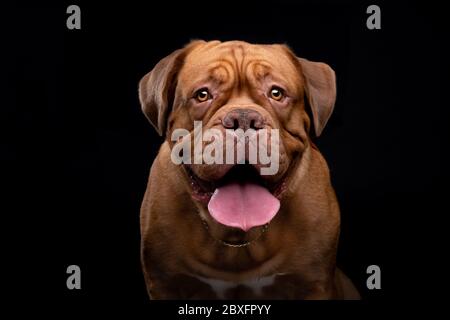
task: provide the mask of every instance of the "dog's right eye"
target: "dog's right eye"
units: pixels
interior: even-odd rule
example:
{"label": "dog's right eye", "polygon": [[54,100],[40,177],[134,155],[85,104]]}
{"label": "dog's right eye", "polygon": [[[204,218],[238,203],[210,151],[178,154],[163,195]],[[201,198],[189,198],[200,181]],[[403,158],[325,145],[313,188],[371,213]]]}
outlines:
{"label": "dog's right eye", "polygon": [[284,93],[283,89],[282,89],[278,87],[274,86],[271,90],[270,92],[270,96],[273,100],[277,101],[281,101],[284,97]]}
{"label": "dog's right eye", "polygon": [[202,88],[197,91],[194,96],[197,101],[200,102],[204,102],[210,99],[211,97],[210,93],[209,93],[208,89],[204,88]]}

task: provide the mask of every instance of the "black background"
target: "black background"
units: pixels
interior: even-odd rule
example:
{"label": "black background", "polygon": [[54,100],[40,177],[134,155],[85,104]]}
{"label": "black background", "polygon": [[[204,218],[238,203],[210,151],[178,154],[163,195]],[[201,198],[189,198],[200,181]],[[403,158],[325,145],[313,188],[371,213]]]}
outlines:
{"label": "black background", "polygon": [[[5,95],[1,106],[2,180],[6,187],[2,228],[9,257],[4,263],[8,268],[7,279],[13,282],[14,292],[21,301],[44,301],[76,307],[103,305],[147,306],[147,297],[140,265],[139,210],[151,164],[162,141],[141,113],[137,92],[138,81],[162,58],[193,39],[243,40],[260,43],[287,43],[299,56],[328,63],[336,71],[338,92],[335,112],[317,143],[328,162],[342,211],[342,227],[337,263],[352,279],[366,301],[365,306],[387,300],[428,296],[432,277],[444,273],[435,259],[438,249],[433,245],[434,227],[449,208],[439,207],[439,200],[446,197],[448,187],[441,183],[449,174],[444,168],[445,135],[443,85],[444,57],[442,47],[447,36],[444,32],[443,8],[428,2],[361,2],[291,1],[253,2],[241,1],[165,3],[98,2],[76,1],[72,2],[23,4],[4,8],[7,24],[4,43],[13,53],[2,60]],[[82,290],[69,291],[66,287],[66,267],[72,264],[80,265],[82,272]],[[382,290],[368,290],[365,285],[367,265],[378,264],[382,271]],[[66,7],[77,3],[81,9],[82,30],[66,30]],[[369,4],[379,4],[382,14],[382,30],[368,30],[366,9]],[[434,272],[424,275],[423,269],[432,265]]]}

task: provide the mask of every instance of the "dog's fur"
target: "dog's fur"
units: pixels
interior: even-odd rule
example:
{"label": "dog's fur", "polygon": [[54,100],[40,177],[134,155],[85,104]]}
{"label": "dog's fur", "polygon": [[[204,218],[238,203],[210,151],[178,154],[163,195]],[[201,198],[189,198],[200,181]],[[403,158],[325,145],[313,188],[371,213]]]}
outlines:
{"label": "dog's fur", "polygon": [[[325,160],[310,140],[310,128],[319,136],[332,112],[336,96],[335,73],[328,65],[297,58],[289,48],[283,45],[255,45],[244,42],[194,41],[184,48],[174,52],[162,60],[141,80],[139,93],[143,111],[160,135],[166,137],[152,166],[147,190],[141,207],[142,263],[149,295],[155,299],[212,299],[216,298],[253,299],[358,299],[359,295],[351,282],[335,265],[340,225],[339,209]],[[280,129],[280,169],[276,175],[265,178],[272,184],[285,178],[286,187],[280,199],[281,208],[264,233],[261,227],[252,228],[247,232],[237,231],[216,222],[209,214],[205,203],[193,199],[186,167],[172,163],[170,155],[174,143],[170,139],[172,131],[177,128],[193,129],[193,120],[203,120],[204,129],[213,128],[224,130],[220,120],[229,112],[237,108],[255,110],[264,117],[267,128]],[[227,170],[225,165],[191,165],[190,170],[201,179],[212,180],[220,178]],[[282,83],[288,96],[283,102],[273,101],[265,95],[272,83]],[[199,103],[192,98],[194,90],[206,85],[214,94],[212,101]],[[232,247],[223,243],[251,241],[248,246]],[[257,290],[248,283],[258,284],[260,280],[260,284]]]}

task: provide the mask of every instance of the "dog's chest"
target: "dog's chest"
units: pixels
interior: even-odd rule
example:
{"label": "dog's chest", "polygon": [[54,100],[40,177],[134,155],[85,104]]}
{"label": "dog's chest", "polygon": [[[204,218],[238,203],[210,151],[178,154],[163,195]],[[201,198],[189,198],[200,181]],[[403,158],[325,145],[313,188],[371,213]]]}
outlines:
{"label": "dog's chest", "polygon": [[212,291],[214,292],[218,299],[239,298],[245,297],[250,298],[261,298],[265,295],[264,292],[274,285],[276,277],[282,274],[274,274],[274,275],[251,279],[239,282],[225,281],[224,280],[208,278],[196,276],[195,278],[205,284],[209,285]]}

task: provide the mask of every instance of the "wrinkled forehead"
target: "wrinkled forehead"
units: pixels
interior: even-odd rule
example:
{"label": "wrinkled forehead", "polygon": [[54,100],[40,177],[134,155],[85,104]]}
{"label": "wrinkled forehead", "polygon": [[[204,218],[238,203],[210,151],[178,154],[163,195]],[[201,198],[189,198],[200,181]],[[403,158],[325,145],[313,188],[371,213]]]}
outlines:
{"label": "wrinkled forehead", "polygon": [[279,45],[253,45],[245,42],[235,41],[222,43],[218,42],[209,42],[201,45],[193,49],[187,56],[183,67],[179,76],[179,81],[187,85],[194,85],[209,82],[215,82],[219,84],[228,83],[231,85],[240,80],[245,79],[248,81],[257,81],[268,78],[285,86],[289,89],[295,90],[295,85],[301,83],[300,75],[294,63],[288,53],[286,49]]}

